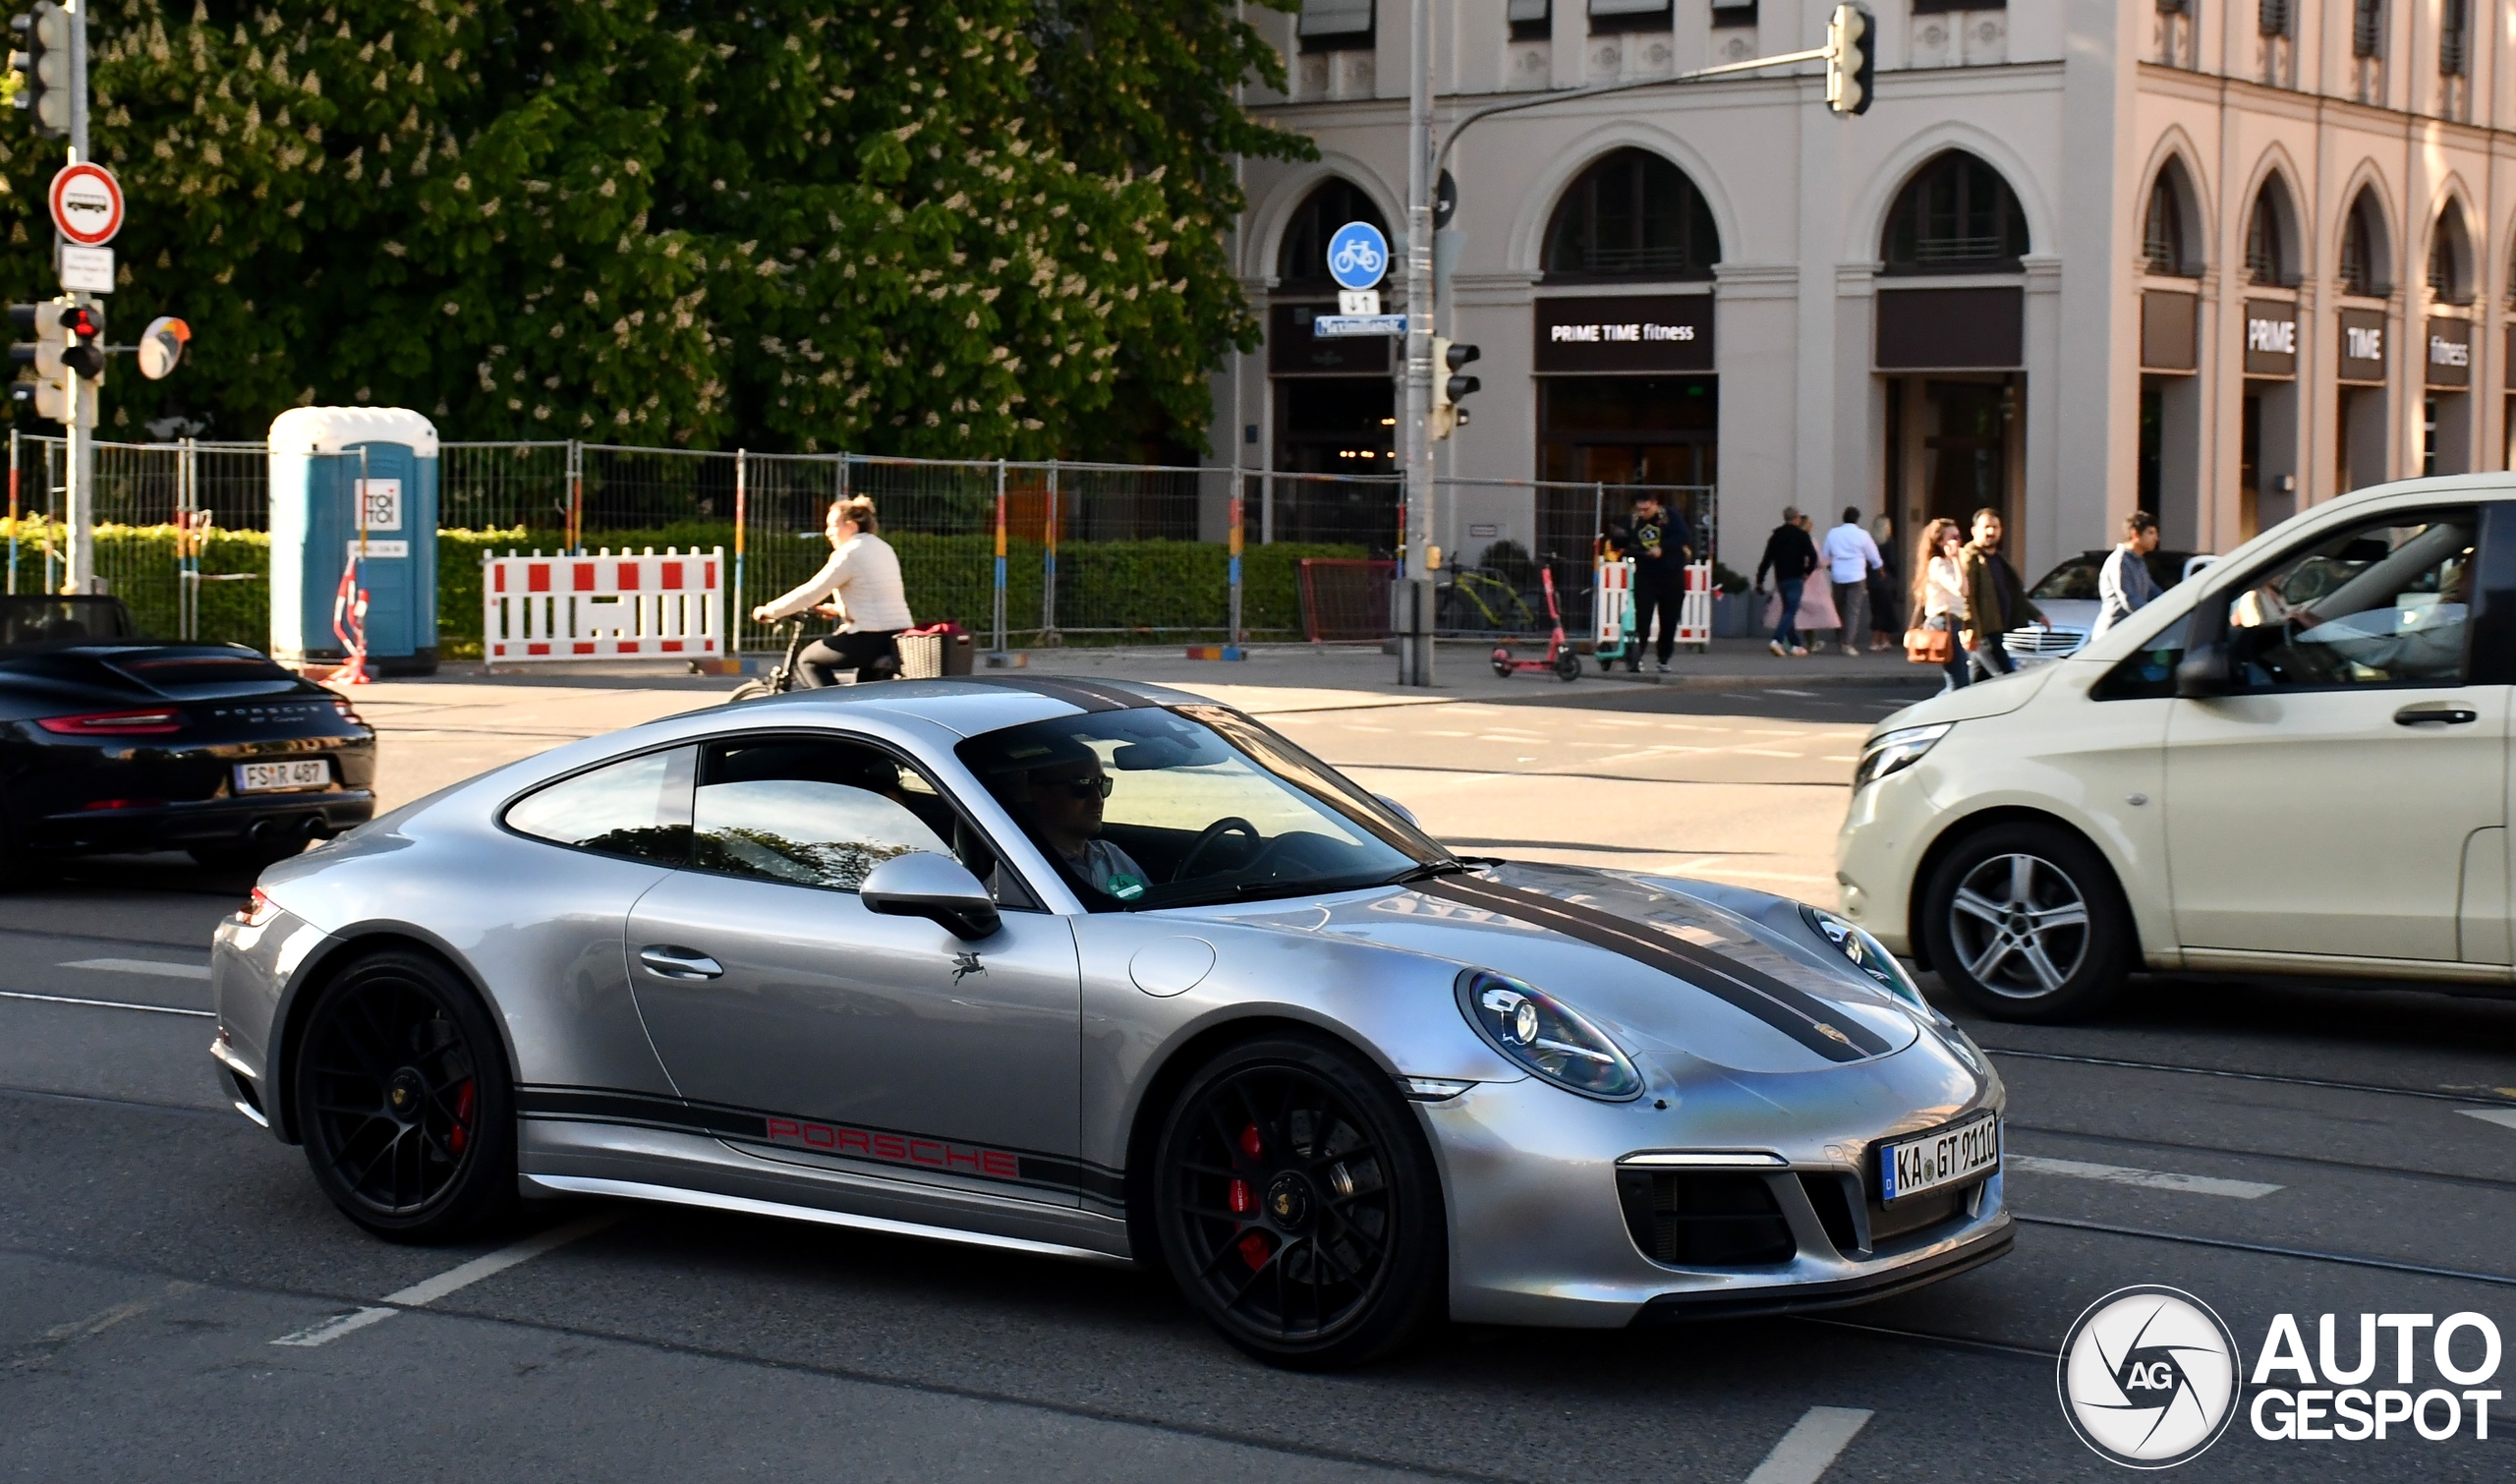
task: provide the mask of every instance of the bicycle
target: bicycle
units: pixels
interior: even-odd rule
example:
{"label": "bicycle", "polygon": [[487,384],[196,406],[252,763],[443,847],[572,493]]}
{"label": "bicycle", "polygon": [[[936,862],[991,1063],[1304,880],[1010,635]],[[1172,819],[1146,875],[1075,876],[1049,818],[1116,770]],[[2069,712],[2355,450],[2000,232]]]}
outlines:
{"label": "bicycle", "polygon": [[1526,633],[1539,629],[1537,618],[1515,586],[1478,569],[1463,569],[1451,573],[1437,594],[1437,627],[1457,632]]}
{"label": "bicycle", "polygon": [[783,657],[766,677],[746,681],[732,692],[729,701],[737,702],[789,693],[793,689],[799,656],[806,643],[803,620],[798,618],[785,623],[789,638]]}

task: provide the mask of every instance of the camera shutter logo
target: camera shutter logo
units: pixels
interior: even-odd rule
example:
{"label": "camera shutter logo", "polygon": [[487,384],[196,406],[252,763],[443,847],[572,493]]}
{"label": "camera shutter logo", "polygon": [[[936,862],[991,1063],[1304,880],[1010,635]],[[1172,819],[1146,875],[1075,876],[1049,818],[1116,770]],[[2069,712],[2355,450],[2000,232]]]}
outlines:
{"label": "camera shutter logo", "polygon": [[2076,1321],[2063,1344],[2056,1377],[2064,1415],[2083,1442],[2099,1455],[2124,1466],[2150,1470],[2174,1466],[2197,1456],[2219,1439],[2236,1413],[2242,1371],[2234,1335],[2208,1306],[2179,1289],[2155,1284],[2117,1289],[2096,1301]]}

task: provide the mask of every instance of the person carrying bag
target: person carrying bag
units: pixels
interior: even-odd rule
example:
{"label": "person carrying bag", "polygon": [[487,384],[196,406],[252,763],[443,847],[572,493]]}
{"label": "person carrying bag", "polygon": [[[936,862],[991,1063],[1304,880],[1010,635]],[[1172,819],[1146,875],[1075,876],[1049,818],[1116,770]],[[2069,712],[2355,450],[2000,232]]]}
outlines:
{"label": "person carrying bag", "polygon": [[1941,665],[1947,679],[1943,691],[1967,686],[1970,678],[1966,654],[1956,641],[1967,611],[1966,574],[1960,558],[1965,535],[1955,522],[1944,518],[1928,522],[1917,543],[1914,565],[1915,581],[1911,609],[1919,621],[1906,632],[1905,643],[1909,662]]}

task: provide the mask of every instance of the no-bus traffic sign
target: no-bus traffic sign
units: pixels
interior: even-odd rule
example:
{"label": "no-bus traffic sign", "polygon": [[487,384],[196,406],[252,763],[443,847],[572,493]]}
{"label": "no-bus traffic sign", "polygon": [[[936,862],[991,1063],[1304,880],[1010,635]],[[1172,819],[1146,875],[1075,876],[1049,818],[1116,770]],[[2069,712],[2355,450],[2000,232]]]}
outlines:
{"label": "no-bus traffic sign", "polygon": [[52,220],[65,241],[81,247],[99,247],[115,238],[124,220],[124,198],[119,184],[108,169],[89,161],[65,166],[53,179],[48,195]]}

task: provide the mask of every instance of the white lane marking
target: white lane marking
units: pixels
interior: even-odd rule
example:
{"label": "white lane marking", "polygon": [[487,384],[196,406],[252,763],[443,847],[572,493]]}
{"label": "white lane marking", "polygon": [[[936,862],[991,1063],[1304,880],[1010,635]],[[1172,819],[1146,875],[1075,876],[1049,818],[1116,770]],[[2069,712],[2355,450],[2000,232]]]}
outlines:
{"label": "white lane marking", "polygon": [[2516,1130],[2516,1109],[2465,1109],[2457,1111],[2465,1115]]}
{"label": "white lane marking", "polygon": [[1804,755],[1797,752],[1740,746],[1729,750],[1736,753],[1753,756],[1799,760]]}
{"label": "white lane marking", "polygon": [[0,991],[0,998],[40,1002],[56,1003],[160,1013],[204,1018],[215,1018],[212,1011],[160,1005],[57,996],[21,992]]}
{"label": "white lane marking", "polygon": [[1815,698],[1816,693],[1801,690],[1779,688],[1771,688],[1769,694],[1807,699]]}
{"label": "white lane marking", "polygon": [[393,1316],[398,1310],[382,1307],[364,1307],[330,1318],[271,1341],[272,1345],[294,1347],[315,1347]]}
{"label": "white lane marking", "polygon": [[1746,1479],[1746,1484],[1816,1484],[1873,1414],[1869,1409],[1812,1406],[1778,1443]]}
{"label": "white lane marking", "polygon": [[2011,1169],[2036,1173],[2049,1174],[2142,1187],[2253,1200],[2280,1191],[2283,1185],[2149,1170],[2136,1168],[2010,1154],[2005,1161]]}
{"label": "white lane marking", "polygon": [[140,974],[203,981],[211,979],[211,970],[205,965],[184,964],[161,961],[115,957],[63,962],[59,967],[86,970]]}
{"label": "white lane marking", "polygon": [[378,1305],[361,1306],[271,1341],[275,1346],[315,1347],[377,1323],[409,1308],[429,1306],[460,1289],[605,1228],[622,1220],[627,1213],[614,1210],[556,1227],[384,1296]]}

